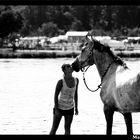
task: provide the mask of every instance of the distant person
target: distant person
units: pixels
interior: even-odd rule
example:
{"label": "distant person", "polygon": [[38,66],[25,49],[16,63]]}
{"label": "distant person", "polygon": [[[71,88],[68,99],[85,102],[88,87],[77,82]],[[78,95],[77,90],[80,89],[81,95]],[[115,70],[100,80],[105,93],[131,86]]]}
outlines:
{"label": "distant person", "polygon": [[16,50],[16,46],[14,42],[13,44],[13,52],[17,51]]}
{"label": "distant person", "polygon": [[72,68],[70,64],[63,64],[62,67],[62,71],[64,72],[64,76],[62,80],[61,78],[57,83],[55,91],[54,100],[53,117],[53,122],[52,127],[50,133],[50,135],[55,135],[62,117],[63,115],[65,120],[64,126],[65,130],[65,135],[70,135],[71,129],[71,124],[73,120],[73,116],[75,111],[75,115],[78,115],[78,89],[79,79],[72,76],[73,69]]}

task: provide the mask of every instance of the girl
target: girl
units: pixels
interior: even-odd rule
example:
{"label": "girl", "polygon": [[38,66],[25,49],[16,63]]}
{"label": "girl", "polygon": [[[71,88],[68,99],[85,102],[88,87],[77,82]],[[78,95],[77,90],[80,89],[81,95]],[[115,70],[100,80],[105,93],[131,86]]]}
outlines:
{"label": "girl", "polygon": [[78,115],[78,88],[79,80],[78,78],[74,78],[72,75],[73,70],[71,65],[69,64],[63,64],[62,67],[62,71],[64,72],[64,76],[62,80],[61,78],[57,83],[55,91],[54,102],[53,117],[53,121],[52,128],[50,132],[50,135],[55,135],[62,117],[63,116],[64,116],[65,122],[64,126],[65,130],[65,135],[70,135],[70,131],[72,120],[73,120],[74,110],[75,108],[75,115]]}

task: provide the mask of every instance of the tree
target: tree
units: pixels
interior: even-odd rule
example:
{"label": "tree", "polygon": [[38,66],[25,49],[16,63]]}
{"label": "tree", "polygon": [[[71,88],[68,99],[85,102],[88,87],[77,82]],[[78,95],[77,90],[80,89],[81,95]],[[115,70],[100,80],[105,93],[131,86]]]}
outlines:
{"label": "tree", "polygon": [[[29,5],[31,6],[25,6],[18,8],[17,6],[13,6],[14,12],[17,11],[23,11],[19,13],[24,17],[24,27],[22,31],[22,33],[26,35],[30,35],[34,33],[34,35],[36,35],[38,31],[38,29],[42,29],[39,31],[45,30],[42,32],[50,36],[52,36],[53,35],[45,31],[47,27],[42,27],[43,23],[45,24],[52,23],[51,27],[52,29],[52,25],[56,30],[54,31],[58,30],[56,33],[52,31],[50,31],[55,33],[52,34],[57,34],[60,33],[60,30],[65,32],[69,30],[84,30],[88,31],[93,29],[95,30],[96,29],[100,30],[103,35],[102,31],[104,31],[108,34],[109,33],[114,34],[115,31],[119,35],[120,35],[122,29],[122,34],[127,34],[127,32],[124,32],[123,28],[128,28],[132,30],[137,27],[139,28],[140,26],[140,19],[139,21],[140,13],[140,6],[130,5],[131,6],[125,5],[126,6],[116,5],[75,5],[77,6],[69,5],[57,5],[35,6]],[[0,6],[0,16],[3,11],[9,11],[11,6],[5,8],[4,6]],[[46,26],[50,26],[51,25],[44,25]],[[7,26],[6,29],[7,31]]]}
{"label": "tree", "polygon": [[80,20],[75,20],[74,22],[73,20],[70,30],[76,31],[80,31],[84,30],[82,24]]}
{"label": "tree", "polygon": [[1,12],[0,19],[0,38],[4,39],[3,38],[8,36],[10,33],[17,32],[20,30],[23,24],[23,22],[22,24],[23,20],[22,16],[17,12],[13,12],[12,10],[9,10]]}
{"label": "tree", "polygon": [[52,37],[58,35],[59,28],[58,30],[57,24],[56,24],[52,22],[47,22],[49,23],[43,23],[41,29],[40,29],[43,35],[45,35],[49,37]]}
{"label": "tree", "polygon": [[90,16],[91,6],[87,5],[88,6],[77,6],[73,7],[72,15],[76,18],[74,19],[76,19],[80,21],[81,21],[81,22],[83,26],[82,28],[85,30],[90,30],[91,29],[90,24]]}

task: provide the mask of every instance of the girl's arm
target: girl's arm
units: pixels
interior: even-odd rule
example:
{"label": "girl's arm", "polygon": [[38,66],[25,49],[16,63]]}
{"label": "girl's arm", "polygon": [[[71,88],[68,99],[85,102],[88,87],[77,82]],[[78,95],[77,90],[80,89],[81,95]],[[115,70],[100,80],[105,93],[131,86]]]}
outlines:
{"label": "girl's arm", "polygon": [[58,96],[61,90],[62,86],[62,80],[63,79],[59,80],[56,86],[55,92],[54,99],[55,108],[58,108]]}
{"label": "girl's arm", "polygon": [[78,115],[78,89],[79,79],[77,77],[77,82],[75,94],[74,98],[75,102],[75,114]]}

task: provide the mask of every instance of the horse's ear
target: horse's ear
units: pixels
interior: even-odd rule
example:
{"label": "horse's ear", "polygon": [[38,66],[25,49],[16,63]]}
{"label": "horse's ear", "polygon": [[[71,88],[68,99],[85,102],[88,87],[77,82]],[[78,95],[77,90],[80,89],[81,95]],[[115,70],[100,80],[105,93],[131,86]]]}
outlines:
{"label": "horse's ear", "polygon": [[87,34],[85,38],[86,38],[87,41],[88,39],[88,35]]}
{"label": "horse's ear", "polygon": [[88,33],[86,36],[86,41],[90,41],[89,37],[88,39]]}
{"label": "horse's ear", "polygon": [[92,34],[91,37],[92,41],[94,41]]}

